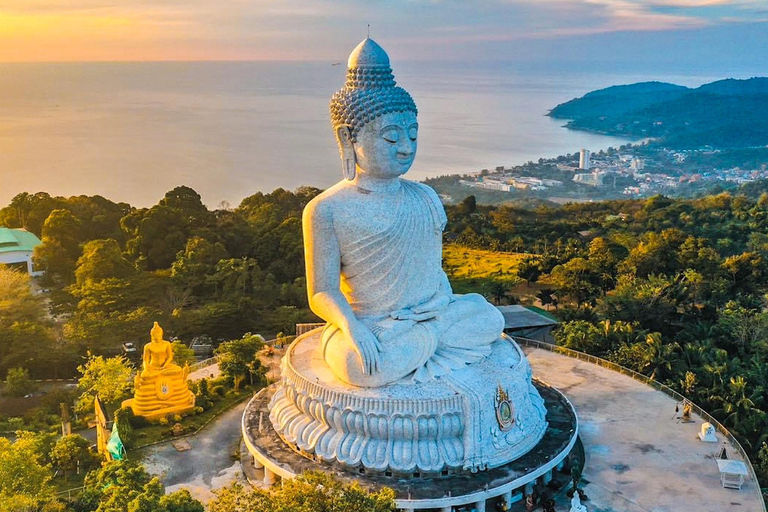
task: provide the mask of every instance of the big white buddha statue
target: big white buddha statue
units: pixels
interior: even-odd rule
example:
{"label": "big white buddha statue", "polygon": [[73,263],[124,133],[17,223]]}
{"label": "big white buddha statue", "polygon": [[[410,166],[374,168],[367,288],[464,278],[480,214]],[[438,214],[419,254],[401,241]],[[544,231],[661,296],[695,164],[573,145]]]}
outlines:
{"label": "big white buddha statue", "polygon": [[504,324],[501,313],[477,294],[455,295],[442,268],[442,234],[447,218],[436,193],[426,185],[402,179],[414,161],[418,136],[417,109],[409,93],[396,85],[386,52],[368,37],[350,55],[346,83],[331,99],[331,118],[341,155],[344,179],[312,200],[304,209],[303,222],[309,303],[313,311],[327,322],[324,327],[299,335],[282,358],[280,383],[275,384],[269,406],[271,425],[287,445],[314,460],[338,463],[347,468],[393,474],[441,474],[445,471],[477,471],[501,466],[529,451],[547,430],[546,411],[543,400],[532,383],[531,368],[515,341],[501,336]]}
{"label": "big white buddha statue", "polygon": [[442,233],[447,220],[438,196],[429,186],[400,178],[410,169],[416,155],[418,131],[417,109],[409,93],[396,86],[386,52],[368,37],[349,55],[347,84],[331,98],[331,118],[341,155],[344,179],[312,200],[304,210],[303,221],[309,302],[311,309],[327,322],[322,341],[325,361],[339,379],[359,387],[377,387],[408,377],[421,382],[485,357],[505,326],[502,314],[479,294],[455,295],[442,268]]}

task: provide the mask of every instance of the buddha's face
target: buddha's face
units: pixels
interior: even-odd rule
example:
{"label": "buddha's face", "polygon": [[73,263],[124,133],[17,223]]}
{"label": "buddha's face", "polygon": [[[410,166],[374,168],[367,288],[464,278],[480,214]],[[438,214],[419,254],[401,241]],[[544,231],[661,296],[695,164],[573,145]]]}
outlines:
{"label": "buddha's face", "polygon": [[379,178],[392,178],[405,174],[410,168],[414,160],[417,147],[418,124],[415,113],[410,112],[394,112],[383,115],[364,125],[358,135],[357,142],[353,143],[358,171],[369,176]]}

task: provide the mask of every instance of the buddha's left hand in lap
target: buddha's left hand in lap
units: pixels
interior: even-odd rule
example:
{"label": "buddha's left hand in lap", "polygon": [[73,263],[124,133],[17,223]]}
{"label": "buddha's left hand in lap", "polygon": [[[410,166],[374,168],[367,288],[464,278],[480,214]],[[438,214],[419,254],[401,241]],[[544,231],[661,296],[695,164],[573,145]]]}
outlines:
{"label": "buddha's left hand in lap", "polygon": [[418,322],[425,321],[434,318],[443,311],[449,304],[451,299],[450,295],[448,295],[441,289],[430,299],[425,303],[408,308],[396,311],[390,314],[393,319],[400,320],[412,320]]}

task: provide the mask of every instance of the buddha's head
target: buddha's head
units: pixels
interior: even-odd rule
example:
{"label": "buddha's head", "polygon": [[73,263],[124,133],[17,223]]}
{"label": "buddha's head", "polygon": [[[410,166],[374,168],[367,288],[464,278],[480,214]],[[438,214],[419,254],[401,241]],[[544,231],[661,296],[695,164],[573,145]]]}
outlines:
{"label": "buddha's head", "polygon": [[154,322],[153,327],[150,332],[151,342],[159,342],[163,341],[163,329],[159,326],[158,322]]}
{"label": "buddha's head", "polygon": [[412,98],[404,89],[396,86],[387,54],[379,45],[370,38],[366,38],[353,51],[349,57],[347,79],[345,86],[334,94],[330,102],[331,119],[341,154],[343,176],[348,179],[353,179],[357,170],[374,177],[386,178],[399,176],[407,172],[414,160],[417,144],[417,110]]}

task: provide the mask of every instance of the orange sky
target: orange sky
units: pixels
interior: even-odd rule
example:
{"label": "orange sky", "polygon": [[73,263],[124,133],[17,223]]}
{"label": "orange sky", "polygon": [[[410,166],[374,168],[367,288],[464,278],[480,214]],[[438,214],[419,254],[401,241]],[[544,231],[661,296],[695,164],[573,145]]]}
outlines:
{"label": "orange sky", "polygon": [[471,41],[576,37],[615,32],[650,31],[680,31],[705,27],[732,25],[736,34],[740,23],[765,21],[768,16],[768,0],[488,0],[478,1],[393,0],[370,2],[346,0],[0,0],[0,61],[159,60],[283,60],[328,59],[344,54],[351,40],[359,40],[368,22],[374,25],[374,36],[385,35],[391,41],[401,40],[418,58],[420,50],[429,55],[429,48]]}

